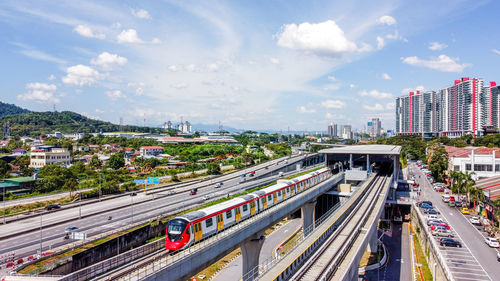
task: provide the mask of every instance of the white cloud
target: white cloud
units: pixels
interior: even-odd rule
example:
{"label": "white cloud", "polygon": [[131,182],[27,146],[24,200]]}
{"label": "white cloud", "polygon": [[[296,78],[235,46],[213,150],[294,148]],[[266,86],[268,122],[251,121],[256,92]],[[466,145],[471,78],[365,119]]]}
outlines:
{"label": "white cloud", "polygon": [[117,42],[120,43],[143,43],[145,42],[141,39],[139,37],[136,30],[134,29],[129,29],[127,30],[122,30],[122,32],[118,35],[117,36]]}
{"label": "white cloud", "polygon": [[186,70],[191,72],[195,72],[197,69],[195,64],[190,64],[185,67]]}
{"label": "white cloud", "polygon": [[346,103],[342,101],[338,100],[328,100],[321,102],[320,106],[330,109],[341,109],[345,107],[346,105]]}
{"label": "white cloud", "polygon": [[49,84],[43,83],[36,82],[32,83],[28,83],[25,87],[28,91],[28,92],[21,94],[17,96],[18,99],[24,101],[34,101],[40,103],[48,103],[52,104],[60,102],[60,99],[54,96],[53,92],[57,90],[57,86],[53,84]]}
{"label": "white cloud", "polygon": [[56,79],[56,78],[52,73],[48,78],[48,80],[52,81]]}
{"label": "white cloud", "polygon": [[100,114],[105,112],[106,111],[96,108],[95,111],[96,113]]}
{"label": "white cloud", "polygon": [[96,59],[92,59],[90,63],[94,65],[96,65],[107,71],[111,70],[119,66],[122,66],[126,64],[128,60],[124,57],[122,57],[116,54],[111,54],[107,52],[102,52]]}
{"label": "white cloud", "polygon": [[381,106],[383,105],[377,103],[373,106],[365,105],[362,107],[366,110],[373,111],[379,111],[384,110],[384,106]]}
{"label": "white cloud", "polygon": [[377,23],[381,24],[390,25],[388,26],[396,24],[396,20],[391,16],[386,15],[382,16],[378,19],[377,18]]}
{"label": "white cloud", "polygon": [[175,65],[171,65],[167,68],[171,71],[174,72],[178,71],[178,67]]}
{"label": "white cloud", "polygon": [[429,49],[433,51],[437,51],[442,50],[448,47],[448,45],[442,43],[436,42],[430,42],[429,45]]}
{"label": "white cloud", "polygon": [[280,64],[280,60],[277,58],[271,57],[270,60],[271,63],[276,65],[279,64]]}
{"label": "white cloud", "polygon": [[153,44],[157,44],[161,43],[161,40],[158,38],[154,37],[151,42]]}
{"label": "white cloud", "polygon": [[469,66],[468,64],[459,64],[456,62],[460,59],[453,59],[445,55],[441,55],[436,58],[432,58],[428,60],[418,58],[417,56],[413,56],[404,58],[401,58],[404,63],[416,66],[420,66],[425,67],[436,70],[446,72],[454,72],[458,73],[462,72],[465,68]]}
{"label": "white cloud", "polygon": [[306,22],[298,25],[294,24],[286,24],[281,28],[281,32],[275,36],[278,38],[278,46],[320,55],[332,56],[336,57],[347,53],[369,51],[368,45],[365,44],[362,48],[358,48],[356,44],[350,41],[346,38],[343,30],[332,20],[329,20],[324,22],[313,24]]}
{"label": "white cloud", "polygon": [[298,110],[298,112],[303,113],[314,113],[317,111],[313,108],[311,108],[309,109],[304,106],[300,106]]}
{"label": "white cloud", "polygon": [[142,96],[144,91],[143,92],[143,88],[140,87],[136,89],[135,94],[137,96]]}
{"label": "white cloud", "polygon": [[73,30],[73,31],[78,33],[79,35],[90,38],[95,38],[100,39],[102,40],[106,38],[105,34],[99,33],[94,33],[94,32],[91,27],[88,27],[90,26],[79,24],[81,25],[77,25]]}
{"label": "white cloud", "polygon": [[323,89],[323,90],[328,91],[334,91],[340,89],[340,85],[336,84],[328,84],[324,86]]}
{"label": "white cloud", "polygon": [[337,81],[336,77],[332,76],[328,76],[327,79],[331,81]]}
{"label": "white cloud", "polygon": [[211,71],[216,71],[220,68],[219,67],[216,63],[213,63],[208,65],[207,64],[207,68]]}
{"label": "white cloud", "polygon": [[66,84],[74,85],[79,86],[89,86],[93,84],[98,81],[101,77],[99,72],[88,66],[83,65],[79,64],[74,66],[68,67],[66,71],[67,75],[62,78],[62,82]]}
{"label": "white cloud", "polygon": [[366,96],[371,97],[377,99],[382,99],[391,98],[393,97],[392,94],[378,91],[379,90],[374,90],[368,91],[364,90],[358,93],[361,96]]}
{"label": "white cloud", "polygon": [[391,110],[391,109],[395,109],[395,102],[391,102],[386,104],[386,109]]}
{"label": "white cloud", "polygon": [[383,37],[377,36],[376,41],[377,39],[377,49],[379,49],[379,50],[383,48],[385,45],[385,41]]}
{"label": "white cloud", "polygon": [[425,87],[421,85],[418,86],[414,88],[406,88],[402,90],[402,94],[405,94],[406,95],[413,91],[414,92],[418,91],[422,92],[425,91]]}
{"label": "white cloud", "polygon": [[492,53],[493,52],[496,54],[500,55],[500,50],[496,49],[492,49]]}
{"label": "white cloud", "polygon": [[149,12],[143,9],[131,9],[131,13],[136,17],[142,19],[151,19]]}
{"label": "white cloud", "polygon": [[387,80],[392,80],[391,76],[389,74],[385,73],[382,74],[382,79]]}
{"label": "white cloud", "polygon": [[352,89],[356,88],[356,85],[355,84],[351,84],[349,85],[350,89]]}
{"label": "white cloud", "polygon": [[117,22],[113,23],[111,27],[115,29],[120,29],[122,25],[121,24],[120,22]]}
{"label": "white cloud", "polygon": [[178,89],[183,89],[188,87],[189,86],[185,83],[179,83],[172,85],[173,88]]}
{"label": "white cloud", "polygon": [[385,37],[388,39],[400,40],[404,42],[408,42],[408,40],[402,36],[400,35],[398,30],[395,30],[393,34],[387,34]]}
{"label": "white cloud", "polygon": [[113,91],[106,91],[105,94],[107,96],[112,100],[114,100],[114,101],[119,99],[127,97],[119,90],[115,90]]}
{"label": "white cloud", "polygon": [[328,113],[325,114],[325,119],[330,120],[330,121],[333,120],[345,120],[346,118],[346,116],[342,114],[333,114],[328,112]]}

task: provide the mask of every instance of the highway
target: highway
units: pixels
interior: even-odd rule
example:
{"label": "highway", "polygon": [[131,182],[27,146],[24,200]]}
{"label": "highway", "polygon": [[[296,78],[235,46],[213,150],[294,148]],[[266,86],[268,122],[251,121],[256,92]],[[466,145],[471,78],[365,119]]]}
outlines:
{"label": "highway", "polygon": [[409,164],[410,174],[415,175],[416,180],[422,189],[422,193],[419,199],[432,201],[434,206],[441,212],[441,216],[447,221],[455,233],[455,238],[461,242],[464,248],[460,249],[439,247],[445,257],[456,280],[497,280],[500,275],[500,268],[499,263],[496,258],[496,250],[485,244],[484,239],[484,235],[471,224],[468,217],[461,214],[457,208],[450,207],[441,200],[441,193],[435,192],[423,173],[414,163]]}
{"label": "highway", "polygon": [[[17,233],[16,237],[0,239],[0,256],[13,251],[16,257],[24,257],[35,254],[40,251],[40,247],[45,251],[73,242],[71,239],[64,239],[64,229],[69,226],[79,227],[77,231],[86,232],[88,237],[130,225],[136,222],[143,221],[206,201],[202,198],[206,195],[213,197],[221,197],[231,193],[236,193],[257,184],[271,180],[270,178],[256,179],[261,175],[287,166],[291,169],[295,167],[292,163],[296,160],[305,157],[302,155],[289,158],[286,164],[282,159],[275,160],[247,169],[247,172],[256,170],[255,178],[247,177],[247,182],[239,184],[240,177],[234,177],[246,171],[240,171],[235,174],[225,175],[213,180],[213,184],[205,182],[195,184],[181,189],[186,192],[179,192],[173,195],[166,195],[167,192],[153,193],[147,195],[139,191],[136,196],[124,196],[109,200],[81,206],[82,219],[78,219],[80,215],[80,208],[76,207],[52,212],[35,217],[10,223],[0,227],[0,237]],[[43,227],[42,234],[39,229],[40,225],[48,225],[70,219],[70,222],[48,227]],[[188,191],[195,187],[199,188],[197,195],[190,196]],[[213,187],[215,182],[224,182],[223,186],[217,189]],[[265,170],[263,166],[271,166]],[[42,241],[40,246],[40,236]],[[112,219],[108,220],[111,215]]]}

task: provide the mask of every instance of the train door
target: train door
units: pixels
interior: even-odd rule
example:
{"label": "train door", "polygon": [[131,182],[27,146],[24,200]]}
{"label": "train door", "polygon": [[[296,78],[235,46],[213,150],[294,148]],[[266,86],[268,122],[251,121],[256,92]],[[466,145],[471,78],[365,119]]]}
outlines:
{"label": "train door", "polygon": [[251,201],[253,202],[250,202],[250,214],[253,215],[255,214],[255,201]]}
{"label": "train door", "polygon": [[277,198],[278,200],[277,196],[278,198],[277,192],[274,192],[273,195],[273,203],[274,205],[277,204]]}
{"label": "train door", "polygon": [[263,209],[266,209],[267,207],[267,196],[263,196],[265,197],[262,197]]}
{"label": "train door", "polygon": [[241,219],[241,215],[240,208],[239,206],[235,208],[235,222],[239,222]]}
{"label": "train door", "polygon": [[297,193],[300,193],[301,189],[301,187],[303,183],[302,182],[298,184],[297,185]]}
{"label": "train door", "polygon": [[295,193],[295,189],[297,185],[293,185],[291,188],[291,195],[292,197]]}
{"label": "train door", "polygon": [[286,188],[282,190],[282,197],[284,201],[286,198],[286,193],[288,189],[289,191],[289,188]]}
{"label": "train door", "polygon": [[224,228],[224,223],[223,219],[222,214],[220,214],[216,216],[217,222],[217,230],[220,230]]}
{"label": "train door", "polygon": [[195,234],[194,240],[197,241],[201,239],[203,235],[202,231],[201,222],[197,222],[199,223],[194,224],[194,228]]}

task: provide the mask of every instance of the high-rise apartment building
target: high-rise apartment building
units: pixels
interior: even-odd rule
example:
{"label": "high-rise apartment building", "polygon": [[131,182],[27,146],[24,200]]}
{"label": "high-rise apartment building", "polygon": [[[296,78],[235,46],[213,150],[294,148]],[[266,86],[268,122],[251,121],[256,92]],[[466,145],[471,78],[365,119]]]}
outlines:
{"label": "high-rise apartment building", "polygon": [[396,100],[396,134],[419,134],[423,136],[448,136],[453,137],[468,134],[478,135],[484,126],[490,126],[499,127],[499,88],[495,82],[491,82],[489,87],[484,87],[482,79],[475,78],[471,79],[467,78],[461,78],[460,80],[456,80],[452,86],[441,89],[436,92],[432,91],[422,92],[418,91],[412,92],[407,96],[399,97]]}
{"label": "high-rise apartment building", "polygon": [[368,121],[367,126],[367,131],[370,136],[371,137],[373,138],[380,137],[381,133],[381,122],[379,118],[372,118],[371,121]]}
{"label": "high-rise apartment building", "polygon": [[350,125],[342,125],[340,128],[340,134],[339,136],[344,139],[352,139],[353,137],[352,130],[352,126]]}
{"label": "high-rise apartment building", "polygon": [[327,132],[328,136],[333,137],[331,138],[336,137],[338,136],[337,129],[337,124],[336,124],[332,122],[329,126],[328,125]]}

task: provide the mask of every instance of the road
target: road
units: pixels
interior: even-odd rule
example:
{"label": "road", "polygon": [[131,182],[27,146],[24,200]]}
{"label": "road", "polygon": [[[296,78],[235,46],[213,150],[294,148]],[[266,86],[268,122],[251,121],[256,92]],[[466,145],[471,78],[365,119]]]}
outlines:
{"label": "road", "polygon": [[[260,263],[273,257],[273,252],[276,247],[285,239],[294,232],[302,226],[302,219],[299,218],[290,220],[284,225],[267,236],[262,247],[259,257],[259,263]],[[241,278],[242,272],[242,256],[236,259],[226,268],[219,273],[212,281],[230,281],[239,280],[235,277],[238,276]]]}
{"label": "road", "polygon": [[[410,281],[412,280],[411,259],[411,253],[409,241],[409,226],[408,222],[403,224],[392,224],[391,230],[384,233],[382,240],[389,254],[389,259],[386,266],[376,270],[368,271],[365,275],[366,278],[371,281],[384,281],[395,280]],[[379,238],[382,233],[383,232],[379,232]]]}
{"label": "road", "polygon": [[444,247],[440,247],[440,250],[443,254],[456,280],[499,280],[500,276],[500,268],[499,263],[496,258],[496,250],[485,244],[484,239],[484,235],[471,224],[468,217],[461,214],[457,208],[450,207],[441,200],[441,193],[435,192],[423,173],[414,163],[409,164],[411,174],[415,175],[416,180],[422,189],[420,200],[427,200],[432,201],[434,206],[441,212],[441,216],[447,221],[455,234],[455,238],[460,241],[464,247],[460,249]]}
{"label": "road", "polygon": [[[222,188],[214,189],[212,185],[206,186],[206,182],[197,184],[193,187],[199,187],[197,195],[191,196],[186,192],[167,196],[163,193],[146,195],[142,191],[135,196],[125,196],[101,202],[81,206],[82,219],[78,219],[80,214],[80,208],[70,208],[7,224],[0,227],[0,237],[14,233],[19,233],[16,237],[0,239],[0,256],[14,251],[15,257],[24,257],[35,254],[41,250],[46,251],[70,243],[70,239],[64,239],[64,229],[69,226],[78,226],[78,231],[86,232],[88,237],[115,230],[121,227],[126,227],[136,222],[142,221],[200,203],[204,202],[203,196],[208,195],[212,197],[222,197],[229,193],[233,194],[262,182],[269,181],[269,178],[250,180],[242,185],[237,182],[241,179],[228,175],[217,178],[217,182],[224,181]],[[255,178],[274,169],[280,169],[291,164],[285,163],[282,158],[279,162],[275,160],[265,165],[274,165],[268,169],[251,168],[256,170]],[[74,219],[70,222],[50,227],[43,227],[42,232],[37,228],[41,225],[46,225],[68,219]],[[120,207],[120,209],[111,211],[106,210]],[[92,214],[103,211],[105,212],[97,215]],[[288,161],[293,163],[293,158]],[[203,184],[207,187],[201,188]],[[188,190],[192,187],[184,188]],[[112,219],[108,220],[111,215]]]}

